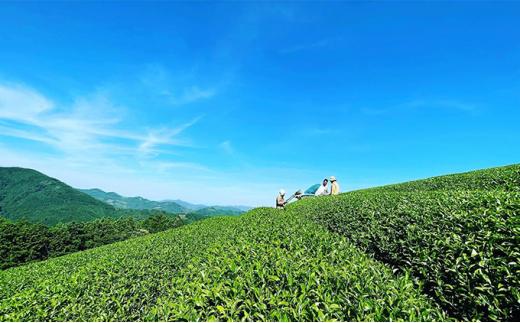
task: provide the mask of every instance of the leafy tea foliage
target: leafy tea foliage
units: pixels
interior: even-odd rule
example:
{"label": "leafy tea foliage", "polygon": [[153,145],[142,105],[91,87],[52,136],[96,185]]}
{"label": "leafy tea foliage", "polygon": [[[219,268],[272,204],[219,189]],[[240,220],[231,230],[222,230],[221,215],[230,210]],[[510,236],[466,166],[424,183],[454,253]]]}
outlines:
{"label": "leafy tea foliage", "polygon": [[512,320],[519,317],[520,288],[520,219],[519,164],[506,167],[444,177],[300,201],[283,210],[259,208],[238,217],[217,217],[170,230],[0,272],[0,319],[7,321],[127,321],[144,320],[299,321],[350,320],[391,321],[476,320]]}
{"label": "leafy tea foliage", "polygon": [[520,164],[507,167],[449,176],[344,194],[336,198],[305,200],[295,204],[292,209],[322,224],[330,230],[342,234],[361,249],[397,269],[408,270],[424,284],[424,290],[436,300],[450,315],[462,320],[508,320],[520,317],[520,185]]}
{"label": "leafy tea foliage", "polygon": [[486,169],[457,174],[447,175],[420,180],[374,188],[367,190],[374,191],[378,190],[389,191],[420,191],[447,190],[451,191],[456,190],[491,190],[520,191],[520,164]]}
{"label": "leafy tea foliage", "polygon": [[271,209],[256,209],[241,217],[213,218],[172,230],[17,268],[13,268],[0,273],[0,319],[8,321],[56,321],[73,320],[77,321],[194,320],[300,320],[305,321],[328,320],[446,320],[442,311],[421,294],[407,272],[396,276],[391,269],[363,254],[340,236],[330,232],[295,213]]}

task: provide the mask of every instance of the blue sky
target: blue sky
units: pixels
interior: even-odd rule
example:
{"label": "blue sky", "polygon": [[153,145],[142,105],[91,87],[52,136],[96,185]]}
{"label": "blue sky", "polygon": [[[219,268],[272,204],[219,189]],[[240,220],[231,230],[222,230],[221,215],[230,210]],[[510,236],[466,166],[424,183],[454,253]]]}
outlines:
{"label": "blue sky", "polygon": [[520,3],[448,2],[371,2],[299,3],[295,2],[155,3],[120,2],[98,3],[0,3],[0,165],[32,167],[80,188],[97,187],[127,195],[139,195],[154,199],[176,198],[211,204],[271,205],[280,187],[290,191],[306,187],[334,174],[344,191],[442,174],[520,162]]}

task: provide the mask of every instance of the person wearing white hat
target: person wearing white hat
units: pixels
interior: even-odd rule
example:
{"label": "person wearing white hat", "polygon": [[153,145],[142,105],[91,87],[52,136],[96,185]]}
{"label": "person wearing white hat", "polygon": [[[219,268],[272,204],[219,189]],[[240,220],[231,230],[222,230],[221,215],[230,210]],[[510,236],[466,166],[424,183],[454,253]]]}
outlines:
{"label": "person wearing white hat", "polygon": [[283,189],[281,189],[276,199],[276,208],[281,209],[283,209],[286,203],[285,200],[285,190]]}
{"label": "person wearing white hat", "polygon": [[336,179],[335,176],[331,176],[330,179],[331,184],[331,188],[330,195],[338,195],[340,193],[340,189],[339,184]]}

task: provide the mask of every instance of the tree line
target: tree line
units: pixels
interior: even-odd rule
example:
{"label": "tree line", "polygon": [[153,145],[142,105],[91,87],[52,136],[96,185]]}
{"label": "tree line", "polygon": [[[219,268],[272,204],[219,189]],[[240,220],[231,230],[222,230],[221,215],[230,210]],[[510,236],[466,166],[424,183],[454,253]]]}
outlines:
{"label": "tree line", "polygon": [[173,216],[159,211],[153,213],[144,219],[138,220],[133,217],[111,218],[98,219],[90,222],[60,224],[53,226],[49,226],[22,221],[13,222],[0,216],[0,269],[5,269],[30,262],[39,261],[120,241],[135,237],[158,232],[177,227],[183,225],[183,220],[178,216]]}

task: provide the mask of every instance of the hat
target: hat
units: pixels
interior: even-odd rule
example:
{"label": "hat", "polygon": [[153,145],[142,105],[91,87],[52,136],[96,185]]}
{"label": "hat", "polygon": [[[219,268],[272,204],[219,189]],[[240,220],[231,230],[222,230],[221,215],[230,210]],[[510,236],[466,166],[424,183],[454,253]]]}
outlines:
{"label": "hat", "polygon": [[285,193],[286,193],[284,189],[280,189],[279,193],[281,194],[279,195],[285,195]]}
{"label": "hat", "polygon": [[336,180],[335,176],[330,176],[330,181],[333,182],[331,181],[336,181]]}

